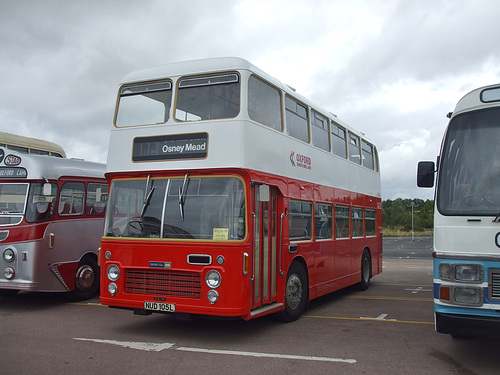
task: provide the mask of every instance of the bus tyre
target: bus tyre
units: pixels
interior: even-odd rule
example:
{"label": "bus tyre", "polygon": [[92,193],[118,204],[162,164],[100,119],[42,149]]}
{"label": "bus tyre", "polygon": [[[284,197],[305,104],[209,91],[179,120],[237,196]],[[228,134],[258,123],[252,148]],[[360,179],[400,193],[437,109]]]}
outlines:
{"label": "bus tyre", "polygon": [[371,274],[371,259],[369,251],[365,249],[362,256],[361,267],[361,280],[359,284],[358,285],[358,289],[362,291],[364,291],[368,289],[370,284]]}
{"label": "bus tyre", "polygon": [[284,322],[291,322],[297,320],[305,310],[308,302],[308,285],[307,274],[301,263],[297,262],[293,262],[288,272],[285,288],[285,309],[278,314],[278,319]]}
{"label": "bus tyre", "polygon": [[89,299],[93,297],[97,292],[99,288],[99,267],[96,261],[91,257],[85,257],[80,261],[75,277],[75,289],[69,293],[70,300],[75,301],[80,301]]}

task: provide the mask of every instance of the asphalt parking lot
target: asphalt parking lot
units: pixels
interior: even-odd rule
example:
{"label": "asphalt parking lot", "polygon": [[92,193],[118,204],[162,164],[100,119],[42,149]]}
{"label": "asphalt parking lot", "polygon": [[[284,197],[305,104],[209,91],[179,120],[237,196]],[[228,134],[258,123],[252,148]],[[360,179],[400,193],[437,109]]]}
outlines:
{"label": "asphalt parking lot", "polygon": [[285,325],[270,317],[250,321],[197,319],[189,321],[178,320],[174,315],[155,314],[147,317],[134,316],[131,312],[111,309],[100,305],[97,298],[81,303],[69,303],[59,294],[22,293],[12,298],[0,298],[0,374],[63,374],[116,373],[190,374],[199,373],[238,374],[272,373],[285,374],[498,374],[499,368],[496,358],[500,342],[497,338],[481,338],[459,340],[434,332],[432,304],[432,260],[430,256],[429,240],[414,241],[389,239],[386,243],[383,273],[374,277],[370,287],[365,293],[349,288],[312,301],[308,310],[300,320]]}

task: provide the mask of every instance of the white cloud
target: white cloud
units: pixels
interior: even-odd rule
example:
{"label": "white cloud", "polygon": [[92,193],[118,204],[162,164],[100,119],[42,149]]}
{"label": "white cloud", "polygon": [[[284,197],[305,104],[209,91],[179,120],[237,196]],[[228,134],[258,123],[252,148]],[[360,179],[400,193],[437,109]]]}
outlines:
{"label": "white cloud", "polygon": [[500,31],[500,4],[494,0],[424,0],[420,1],[324,0],[246,0],[234,1],[174,0],[170,1],[152,0],[123,2],[118,0],[79,2],[25,0],[21,2],[2,2],[0,16],[0,79],[0,130],[51,140],[62,145],[70,156],[105,162],[117,88],[122,78],[133,70],[175,61],[218,56],[239,56],[247,59],[368,135],[378,147],[381,161],[384,199],[400,197],[432,198],[432,191],[416,188],[416,163],[420,160],[435,160],[447,121],[445,114],[452,111],[459,98],[475,87],[500,81],[500,47],[496,41]]}

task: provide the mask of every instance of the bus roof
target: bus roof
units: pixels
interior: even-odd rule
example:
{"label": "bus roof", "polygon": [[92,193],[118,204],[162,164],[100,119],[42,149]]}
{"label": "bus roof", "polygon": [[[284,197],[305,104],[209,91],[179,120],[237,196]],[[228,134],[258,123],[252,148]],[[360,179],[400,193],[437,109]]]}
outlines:
{"label": "bus roof", "polygon": [[10,148],[9,146],[13,146],[27,149],[32,150],[45,151],[65,158],[66,154],[63,148],[59,145],[53,142],[35,138],[18,135],[5,132],[0,132],[0,145]]}
{"label": "bus roof", "polygon": [[[500,105],[500,84],[491,84],[493,85],[484,86],[473,90],[468,93],[461,98],[458,102],[453,113],[453,117],[465,111],[471,111],[483,108],[486,108]],[[483,92],[494,93],[490,97],[490,99],[483,98]]]}
{"label": "bus roof", "polygon": [[26,154],[17,152],[0,146],[0,182],[9,179],[43,179],[56,180],[63,176],[89,177],[96,178],[104,178],[105,168],[105,163],[90,162],[78,159],[55,158],[50,156]]}
{"label": "bus roof", "polygon": [[179,77],[196,74],[208,74],[238,70],[246,70],[254,73],[298,100],[331,119],[335,122],[354,133],[360,135],[369,142],[374,143],[365,134],[350,126],[340,119],[336,115],[312,102],[310,100],[299,94],[291,86],[282,83],[276,78],[270,75],[243,58],[235,57],[218,57],[216,58],[210,58],[170,63],[135,71],[126,75],[122,81],[121,85],[165,79],[171,77]]}

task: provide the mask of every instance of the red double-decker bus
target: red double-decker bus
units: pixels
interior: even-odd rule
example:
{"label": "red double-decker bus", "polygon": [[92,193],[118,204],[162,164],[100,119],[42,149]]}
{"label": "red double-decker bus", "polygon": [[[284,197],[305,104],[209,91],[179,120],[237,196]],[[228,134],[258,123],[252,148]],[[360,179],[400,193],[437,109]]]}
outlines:
{"label": "red double-decker bus", "polygon": [[293,321],[302,314],[309,300],[354,284],[366,290],[372,276],[382,272],[382,219],[379,166],[376,148],[368,138],[246,61],[238,58],[218,58],[177,63],[130,73],[120,86],[108,155],[107,176],[110,185],[109,202],[101,251],[101,303],[145,315],[155,312],[169,312],[249,319],[273,313],[286,321]]}

